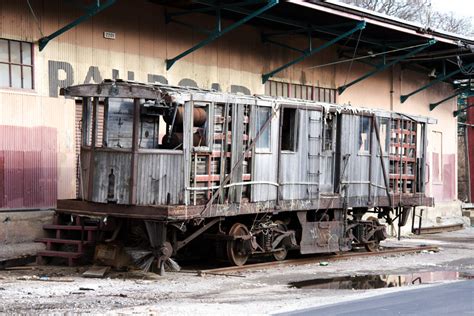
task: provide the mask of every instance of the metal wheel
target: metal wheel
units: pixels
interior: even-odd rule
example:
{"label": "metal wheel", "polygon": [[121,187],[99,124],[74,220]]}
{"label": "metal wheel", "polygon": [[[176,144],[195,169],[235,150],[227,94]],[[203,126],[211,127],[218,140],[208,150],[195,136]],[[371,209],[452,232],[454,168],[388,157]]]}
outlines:
{"label": "metal wheel", "polygon": [[[228,241],[226,246],[227,250],[227,256],[230,263],[237,266],[241,266],[245,264],[249,256],[248,252],[245,248],[245,241],[242,239],[232,240]],[[235,223],[229,231],[228,236],[245,236],[249,235],[249,231],[245,225],[240,223]]]}
{"label": "metal wheel", "polygon": [[[364,245],[365,249],[369,252],[376,252],[380,251],[380,241],[376,239],[374,240],[372,240],[368,243]],[[371,216],[367,218],[368,221],[372,221],[374,224],[379,225],[379,222],[377,218],[372,216]]]}
{"label": "metal wheel", "polygon": [[375,241],[373,242],[371,242],[364,245],[365,249],[369,252],[376,252],[380,251],[380,243]]}
{"label": "metal wheel", "polygon": [[[273,253],[273,256],[276,261],[282,261],[286,259],[288,252],[288,251],[284,246],[283,249],[279,251]],[[279,230],[286,232],[287,231],[287,227],[286,226],[282,221],[278,220],[274,222],[279,226],[277,226]]]}

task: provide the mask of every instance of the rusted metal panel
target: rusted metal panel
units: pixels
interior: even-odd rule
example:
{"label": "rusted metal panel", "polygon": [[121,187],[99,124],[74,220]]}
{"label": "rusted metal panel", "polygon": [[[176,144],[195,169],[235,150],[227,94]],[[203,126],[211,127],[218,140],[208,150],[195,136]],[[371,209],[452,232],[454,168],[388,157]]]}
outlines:
{"label": "rusted metal panel", "polygon": [[296,113],[297,124],[295,131],[281,131],[281,133],[297,133],[297,142],[295,151],[281,151],[280,183],[283,200],[304,199],[317,197],[320,192],[319,190],[320,182],[320,175],[322,171],[320,165],[321,161],[320,157],[321,153],[321,142],[322,120],[320,111],[303,109],[299,109]]}
{"label": "rusted metal panel", "polygon": [[54,128],[40,127],[33,127],[5,126],[0,126],[0,167],[0,182],[1,186],[0,191],[0,209],[35,209],[52,208],[56,206],[57,192],[57,149],[56,131]]}
{"label": "rusted metal panel", "polygon": [[[92,201],[102,203],[106,203],[110,200],[119,204],[129,204],[130,190],[130,182],[131,172],[130,167],[132,154],[128,152],[116,152],[96,149],[94,158],[95,170],[93,176],[94,185],[92,195]],[[110,191],[111,196],[108,196]]]}
{"label": "rusted metal panel", "polygon": [[155,205],[180,204],[184,203],[184,176],[183,165],[184,161],[182,152],[178,151],[174,153],[139,154],[138,159],[137,194],[137,205]]}
{"label": "rusted metal panel", "polygon": [[[365,151],[363,147],[366,142],[370,142],[370,125],[367,133],[363,133],[364,123],[361,115],[342,114],[342,126],[340,138],[341,144],[341,155],[347,157],[345,162],[341,163],[340,179],[335,179],[341,183],[341,193],[349,197],[354,197],[360,200],[356,203],[367,206],[369,193],[370,180],[369,179],[370,161],[371,151]],[[371,146],[370,143],[366,145]]]}
{"label": "rusted metal panel", "polygon": [[[278,139],[277,135],[279,134],[279,116],[278,114],[273,117],[270,127],[270,151],[267,152],[263,150],[255,149],[254,151],[252,171],[252,181],[257,182],[266,182],[277,183],[278,181],[277,171],[278,159]],[[277,199],[278,188],[276,185],[268,184],[252,184],[251,195],[252,202],[273,201]],[[256,121],[255,114],[252,121]],[[254,126],[255,134],[257,129]],[[255,113],[258,111],[252,111]]]}

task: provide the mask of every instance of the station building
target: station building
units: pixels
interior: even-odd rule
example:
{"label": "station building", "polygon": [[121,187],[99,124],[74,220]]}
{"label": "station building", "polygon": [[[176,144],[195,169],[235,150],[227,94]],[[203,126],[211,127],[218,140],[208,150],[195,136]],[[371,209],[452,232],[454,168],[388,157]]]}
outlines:
{"label": "station building", "polygon": [[461,217],[460,202],[457,197],[458,155],[457,118],[452,115],[457,108],[456,97],[465,88],[457,84],[468,78],[467,69],[471,68],[473,39],[425,28],[421,26],[332,1],[224,1],[215,6],[212,1],[106,0],[93,1],[33,0],[25,1],[3,0],[0,5],[0,178],[0,244],[4,245],[0,257],[34,250],[42,246],[32,243],[42,232],[42,224],[50,221],[57,199],[74,199],[79,191],[78,180],[81,106],[78,101],[60,96],[60,88],[76,84],[99,82],[105,79],[114,79],[202,88],[234,93],[271,95],[390,110],[407,114],[429,116],[437,121],[428,128],[428,164],[418,168],[426,168],[427,175],[425,179],[428,195],[435,197],[435,206],[425,211],[427,224],[437,217]]}

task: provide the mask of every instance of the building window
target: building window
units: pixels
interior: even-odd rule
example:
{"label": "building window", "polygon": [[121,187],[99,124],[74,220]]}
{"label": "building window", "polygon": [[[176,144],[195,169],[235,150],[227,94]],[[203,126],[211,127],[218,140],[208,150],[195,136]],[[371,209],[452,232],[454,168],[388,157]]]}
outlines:
{"label": "building window", "polygon": [[259,138],[256,144],[256,148],[263,150],[270,151],[271,141],[271,122],[266,126],[264,130],[261,130],[272,114],[272,108],[268,107],[258,107],[256,113],[256,128],[255,135],[261,131]]}
{"label": "building window", "polygon": [[281,151],[288,151],[295,152],[297,149],[297,140],[298,136],[297,119],[297,110],[290,108],[284,108],[282,116],[281,141]]}
{"label": "building window", "polygon": [[366,154],[370,153],[370,118],[366,116],[360,116],[359,123],[359,153]]}
{"label": "building window", "polygon": [[265,94],[269,96],[280,97],[298,98],[299,99],[310,100],[322,102],[332,103],[336,103],[336,97],[337,93],[336,89],[318,87],[318,86],[305,85],[289,83],[275,81],[270,80],[265,83]]}
{"label": "building window", "polygon": [[0,87],[7,87],[23,89],[34,89],[33,70],[33,51],[31,43],[2,39],[0,39]]}

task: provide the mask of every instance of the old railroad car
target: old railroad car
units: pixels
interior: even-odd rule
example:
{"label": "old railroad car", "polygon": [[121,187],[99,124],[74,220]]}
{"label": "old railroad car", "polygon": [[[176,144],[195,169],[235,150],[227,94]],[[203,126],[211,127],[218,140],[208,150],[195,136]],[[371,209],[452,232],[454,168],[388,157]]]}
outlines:
{"label": "old railroad car", "polygon": [[63,96],[77,98],[83,107],[79,194],[79,199],[58,201],[58,211],[65,213],[105,219],[114,225],[113,238],[121,238],[126,245],[138,227],[147,232],[148,243],[160,266],[168,259],[186,251],[203,252],[210,244],[217,254],[226,256],[232,264],[243,265],[250,255],[267,254],[278,260],[284,259],[289,250],[296,249],[303,254],[349,251],[355,244],[374,251],[386,236],[385,227],[378,219],[384,218],[387,224],[398,218],[403,225],[410,211],[418,206],[431,206],[434,200],[425,195],[426,133],[430,119],[386,111],[358,108],[303,100],[239,95],[196,89],[118,81],[105,81],[100,84],[87,84],[68,87],[62,90]]}

